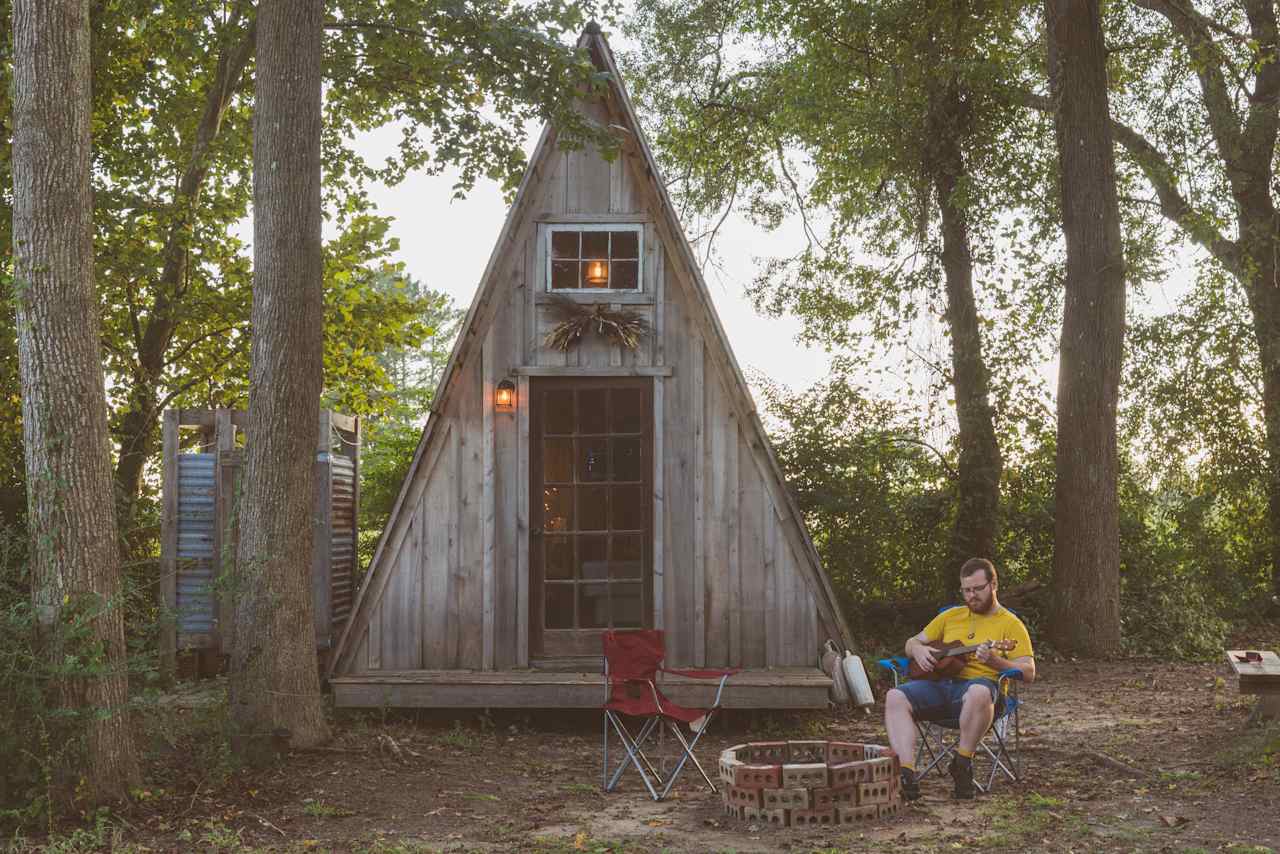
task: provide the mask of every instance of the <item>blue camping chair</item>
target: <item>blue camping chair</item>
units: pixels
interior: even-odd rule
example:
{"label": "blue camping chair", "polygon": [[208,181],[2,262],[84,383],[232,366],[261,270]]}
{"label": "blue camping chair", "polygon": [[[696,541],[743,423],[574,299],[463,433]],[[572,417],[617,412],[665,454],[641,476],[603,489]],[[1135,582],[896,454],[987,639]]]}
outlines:
{"label": "blue camping chair", "polygon": [[[999,674],[997,680],[1000,695],[991,726],[980,741],[974,756],[974,779],[976,787],[984,793],[989,791],[999,774],[1016,783],[1021,777],[1021,762],[1018,750],[1019,738],[1019,724],[1022,702],[1017,688],[1024,679],[1020,670],[1008,669]],[[915,762],[917,780],[922,780],[932,769],[945,776],[947,772],[946,762],[955,754],[959,740],[959,722],[957,718],[922,720],[915,719],[918,734]],[[878,659],[879,665],[892,673],[895,688],[907,681],[909,660],[905,657]],[[988,763],[989,767],[982,774],[979,767]],[[956,606],[946,606],[940,612]]]}

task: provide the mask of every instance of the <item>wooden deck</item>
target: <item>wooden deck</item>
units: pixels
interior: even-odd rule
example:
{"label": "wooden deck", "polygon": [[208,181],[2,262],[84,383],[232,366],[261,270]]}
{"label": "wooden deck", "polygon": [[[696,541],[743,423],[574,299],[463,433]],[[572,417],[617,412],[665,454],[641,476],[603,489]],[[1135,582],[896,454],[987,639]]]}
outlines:
{"label": "wooden deck", "polygon": [[[337,676],[330,679],[336,707],[452,708],[598,708],[603,701],[604,687],[599,672],[551,672],[540,670],[472,671],[444,670],[412,670]],[[725,708],[760,709],[825,709],[831,680],[815,667],[799,667],[746,670],[730,678],[721,701]],[[671,700],[686,706],[701,707],[712,703],[717,681],[667,676],[658,685]]]}

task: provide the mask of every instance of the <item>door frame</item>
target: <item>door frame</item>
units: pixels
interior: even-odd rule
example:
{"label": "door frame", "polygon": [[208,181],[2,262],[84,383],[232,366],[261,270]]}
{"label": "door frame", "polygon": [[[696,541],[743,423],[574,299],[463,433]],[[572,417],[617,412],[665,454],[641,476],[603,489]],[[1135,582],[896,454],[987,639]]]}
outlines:
{"label": "door frame", "polygon": [[[643,566],[642,571],[643,627],[662,628],[661,537],[659,532],[664,522],[661,512],[661,377],[645,376],[625,377],[583,374],[574,376],[530,377],[528,381],[527,408],[529,419],[526,460],[527,468],[523,475],[528,494],[529,524],[524,536],[528,564],[520,569],[527,580],[528,597],[524,613],[527,619],[527,639],[530,664],[540,660],[561,661],[599,655],[599,635],[604,629],[545,630],[543,626],[545,591],[542,552],[543,540],[541,507],[543,461],[541,444],[543,423],[540,398],[543,392],[556,389],[631,388],[644,390],[649,417],[642,447],[649,456],[644,478],[648,493],[640,499],[645,516]],[[564,633],[548,649],[547,632]]]}

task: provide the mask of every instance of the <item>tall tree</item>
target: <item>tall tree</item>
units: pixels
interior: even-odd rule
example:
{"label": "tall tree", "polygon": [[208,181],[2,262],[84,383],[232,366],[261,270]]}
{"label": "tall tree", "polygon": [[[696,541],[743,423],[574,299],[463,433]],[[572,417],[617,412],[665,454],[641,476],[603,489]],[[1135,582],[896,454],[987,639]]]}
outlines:
{"label": "tall tree", "polygon": [[312,552],[315,435],[322,384],[321,101],[322,0],[266,0],[259,9],[254,135],[254,288],[248,435],[234,588],[235,620],[231,662],[231,712],[239,752],[250,761],[263,761],[273,734],[285,733],[291,747],[312,746],[329,738],[321,702],[313,626],[309,563]]}
{"label": "tall tree", "polygon": [[[986,335],[995,317],[983,314],[977,291],[987,290],[987,308],[1000,301],[999,253],[1027,235],[1002,236],[997,213],[1033,203],[1037,159],[1049,145],[1036,146],[1037,128],[992,97],[993,83],[1032,72],[1019,51],[1026,5],[1019,2],[808,3],[641,0],[636,34],[641,38],[636,89],[657,123],[656,148],[670,166],[688,212],[717,217],[730,206],[773,226],[787,213],[799,213],[810,239],[800,256],[771,263],[756,282],[757,303],[775,312],[791,311],[808,323],[806,336],[827,345],[862,347],[865,340],[902,342],[918,316],[937,311],[949,337],[950,365],[938,368],[955,406],[956,442],[955,513],[948,559],[938,567],[936,582],[950,586],[960,562],[975,555],[992,556],[995,548],[1002,462]],[[813,181],[804,193],[800,185],[804,158],[813,169]],[[815,233],[818,216],[832,221],[824,240]],[[1008,178],[1015,161],[1032,177]],[[1008,351],[1009,336],[997,337],[995,349]]]}
{"label": "tall tree", "polygon": [[1125,268],[1110,121],[1105,46],[1098,0],[1045,0],[1049,79],[1056,108],[1055,122],[1060,170],[1062,218],[1067,255],[1058,391],[1058,426],[1055,504],[1054,598],[1051,631],[1061,647],[1093,656],[1114,652],[1120,643],[1117,415],[1125,317]]}
{"label": "tall tree", "polygon": [[54,687],[58,704],[85,713],[88,759],[84,774],[90,801],[123,799],[140,777],[129,725],[119,559],[112,499],[106,401],[101,357],[99,316],[94,288],[90,180],[91,74],[88,0],[16,0],[13,5],[13,189],[14,285],[21,383],[34,604],[51,672],[60,674]]}

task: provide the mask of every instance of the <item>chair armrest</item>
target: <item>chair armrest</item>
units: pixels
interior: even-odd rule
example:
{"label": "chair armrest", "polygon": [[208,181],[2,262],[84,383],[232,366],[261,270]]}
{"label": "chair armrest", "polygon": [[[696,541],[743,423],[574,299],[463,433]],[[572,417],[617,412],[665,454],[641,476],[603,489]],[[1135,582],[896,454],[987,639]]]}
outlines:
{"label": "chair armrest", "polygon": [[711,708],[719,708],[724,688],[728,678],[740,672],[740,668],[721,670],[695,669],[674,669],[659,667],[659,672],[697,679],[719,679],[719,683],[713,703]]}
{"label": "chair armrest", "polygon": [[891,672],[894,680],[894,686],[896,687],[907,677],[909,665],[909,659],[905,657],[895,657],[891,658],[878,659],[876,663],[882,668]]}

